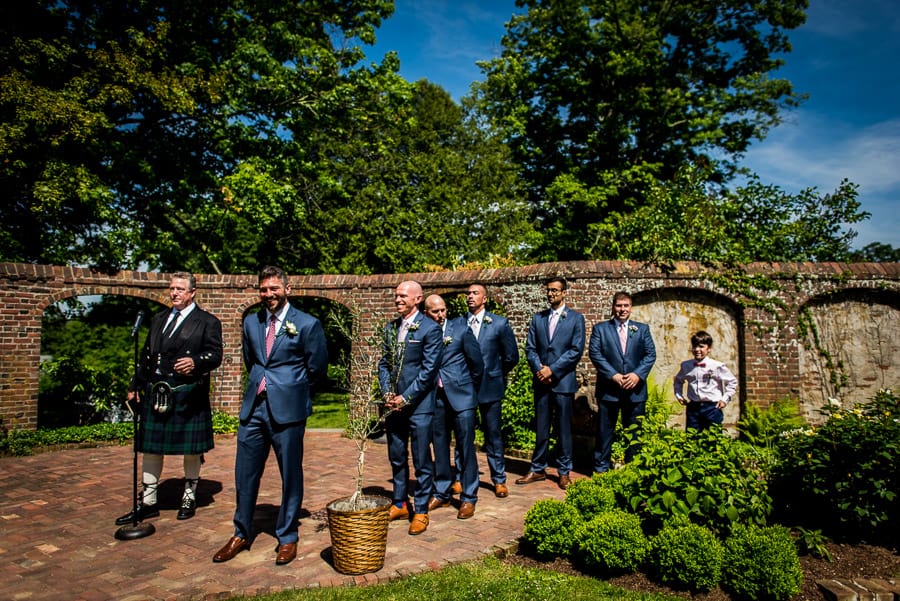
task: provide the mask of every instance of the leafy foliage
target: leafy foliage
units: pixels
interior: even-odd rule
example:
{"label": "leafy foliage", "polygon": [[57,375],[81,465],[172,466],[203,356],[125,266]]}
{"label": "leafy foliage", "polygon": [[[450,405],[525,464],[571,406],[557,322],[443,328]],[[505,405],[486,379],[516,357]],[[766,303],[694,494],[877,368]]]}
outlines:
{"label": "leafy foliage", "polygon": [[524,518],[523,542],[539,556],[550,558],[558,556],[568,556],[572,550],[575,543],[577,534],[582,526],[583,521],[577,510],[571,505],[555,499],[544,499],[538,501],[529,509]]}
{"label": "leafy foliage", "polygon": [[802,100],[788,81],[770,76],[784,63],[780,56],[790,50],[787,32],[805,22],[806,0],[766,3],[731,0],[713,3],[697,0],[674,3],[665,0],[575,3],[523,0],[527,13],[510,19],[500,58],[480,63],[487,80],[476,91],[487,115],[503,129],[517,161],[521,163],[530,187],[535,215],[546,236],[538,252],[541,260],[565,260],[596,256],[603,224],[612,225],[624,214],[643,204],[643,198],[655,182],[671,180],[680,167],[703,163],[712,166],[711,180],[722,182],[732,174],[737,160],[753,141],[761,139],[781,120],[780,112]]}
{"label": "leafy foliage", "polygon": [[755,446],[768,448],[772,448],[777,440],[786,432],[805,426],[806,420],[800,415],[799,399],[793,398],[786,398],[775,402],[764,409],[752,404],[748,404],[743,408],[737,427],[742,439]]}
{"label": "leafy foliage", "polygon": [[642,435],[642,449],[634,461],[625,468],[637,473],[629,501],[630,507],[647,521],[650,528],[658,527],[670,517],[678,515],[688,517],[691,522],[708,527],[717,532],[725,532],[732,523],[750,523],[765,524],[772,509],[764,467],[759,460],[759,454],[750,446],[732,439],[720,430],[711,428],[699,432],[664,429]]}
{"label": "leafy foliage", "polygon": [[533,449],[536,440],[534,426],[535,415],[534,410],[533,381],[533,375],[527,362],[524,351],[520,350],[520,360],[514,369],[510,372],[508,385],[502,404],[501,424],[504,439],[508,448],[528,450]]}
{"label": "leafy foliage", "polygon": [[642,530],[640,519],[637,515],[614,509],[599,514],[585,523],[578,533],[577,549],[574,557],[590,569],[596,569],[608,574],[633,572],[641,565],[648,553],[650,545]]}
{"label": "leafy foliage", "polygon": [[725,560],[723,574],[723,587],[745,598],[752,599],[786,600],[799,592],[803,576],[796,547],[788,529],[780,526],[762,527],[750,524],[736,524],[725,542]]}
{"label": "leafy foliage", "polygon": [[569,504],[576,508],[586,522],[599,514],[617,507],[615,492],[612,487],[607,484],[608,480],[599,478],[592,478],[588,479],[577,479],[571,482],[566,490],[565,503]]}
{"label": "leafy foliage", "polygon": [[853,541],[864,540],[896,541],[900,532],[900,474],[896,468],[900,463],[900,398],[890,390],[881,390],[870,402],[859,404],[848,410],[828,406],[824,411],[828,418],[823,425],[792,432],[779,439],[777,447],[778,461],[773,473],[772,492],[781,521],[824,531],[834,536]]}
{"label": "leafy foliage", "polygon": [[689,589],[707,591],[718,585],[721,579],[724,557],[724,548],[722,544],[710,530],[695,524],[673,526],[664,526],[651,541],[650,561],[658,578],[663,582]]}
{"label": "leafy foliage", "polygon": [[18,456],[32,455],[34,449],[47,446],[88,443],[95,443],[105,441],[112,441],[122,443],[130,441],[134,436],[133,424],[128,422],[114,424],[106,423],[50,429],[26,430],[16,430],[5,432],[0,437],[0,454],[6,454]]}

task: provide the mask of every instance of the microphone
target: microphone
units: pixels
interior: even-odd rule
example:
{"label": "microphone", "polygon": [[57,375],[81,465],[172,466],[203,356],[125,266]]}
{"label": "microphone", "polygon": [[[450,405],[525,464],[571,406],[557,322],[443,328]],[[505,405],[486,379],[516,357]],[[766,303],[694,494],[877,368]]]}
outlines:
{"label": "microphone", "polygon": [[144,311],[138,311],[130,336],[134,338],[137,333],[141,323],[144,316]]}

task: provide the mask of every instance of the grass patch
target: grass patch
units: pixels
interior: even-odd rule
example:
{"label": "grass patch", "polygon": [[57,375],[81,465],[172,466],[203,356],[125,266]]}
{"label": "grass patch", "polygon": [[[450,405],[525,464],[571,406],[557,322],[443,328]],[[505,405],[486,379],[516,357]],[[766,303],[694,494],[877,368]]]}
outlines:
{"label": "grass patch", "polygon": [[295,600],[330,601],[368,601],[372,600],[399,601],[444,601],[474,600],[497,601],[557,601],[563,597],[568,601],[588,600],[651,601],[684,601],[677,597],[626,591],[594,578],[571,576],[547,570],[525,568],[505,564],[491,557],[480,561],[451,566],[438,571],[407,577],[387,584],[361,587],[339,587],[324,589],[305,589],[260,596],[238,598],[256,601],[291,601]]}
{"label": "grass patch", "polygon": [[313,412],[307,421],[307,429],[325,428],[332,429],[346,429],[348,421],[347,412],[347,394],[338,392],[322,392],[315,395],[312,401],[313,408]]}

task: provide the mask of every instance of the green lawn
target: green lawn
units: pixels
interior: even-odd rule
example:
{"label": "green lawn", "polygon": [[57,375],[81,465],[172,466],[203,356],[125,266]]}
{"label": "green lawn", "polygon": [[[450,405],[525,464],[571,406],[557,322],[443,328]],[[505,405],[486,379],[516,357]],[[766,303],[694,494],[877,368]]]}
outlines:
{"label": "green lawn", "polygon": [[300,600],[325,601],[367,601],[374,600],[397,601],[458,601],[462,600],[509,601],[557,601],[561,599],[568,601],[590,600],[647,601],[684,601],[679,597],[631,592],[614,587],[603,581],[587,577],[574,577],[547,570],[529,569],[508,565],[494,558],[448,567],[438,571],[408,577],[387,584],[362,587],[339,587],[324,589],[304,589],[242,599],[258,601],[287,601]]}
{"label": "green lawn", "polygon": [[347,409],[346,404],[348,395],[346,393],[328,392],[322,392],[315,395],[312,402],[313,408],[313,412],[307,421],[307,429],[321,428],[338,429],[343,429],[347,427]]}

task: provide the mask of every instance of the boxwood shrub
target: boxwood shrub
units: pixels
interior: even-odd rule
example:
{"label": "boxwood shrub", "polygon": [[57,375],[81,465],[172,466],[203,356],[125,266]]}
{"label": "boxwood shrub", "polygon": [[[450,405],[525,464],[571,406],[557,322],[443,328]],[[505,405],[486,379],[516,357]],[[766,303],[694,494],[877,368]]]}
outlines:
{"label": "boxwood shrub", "polygon": [[724,558],[724,546],[708,528],[693,524],[684,525],[665,525],[656,536],[651,539],[650,563],[653,567],[658,578],[665,583],[694,590],[709,591],[720,583]]}

